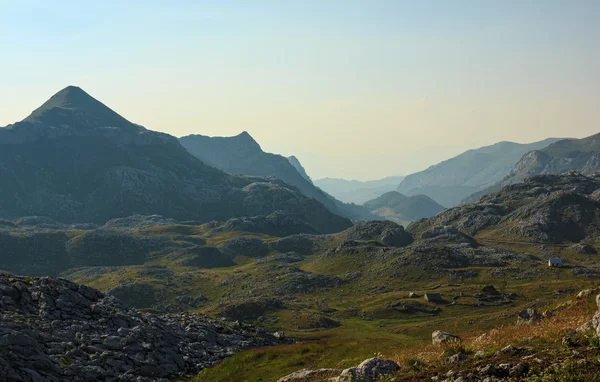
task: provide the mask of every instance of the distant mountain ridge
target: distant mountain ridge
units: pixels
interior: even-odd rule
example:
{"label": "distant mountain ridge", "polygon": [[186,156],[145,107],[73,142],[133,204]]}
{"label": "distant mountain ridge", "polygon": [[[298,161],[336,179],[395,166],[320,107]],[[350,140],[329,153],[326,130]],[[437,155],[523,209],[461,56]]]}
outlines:
{"label": "distant mountain ridge", "polygon": [[467,151],[455,157],[430,167],[423,171],[407,176],[398,187],[398,191],[406,195],[424,194],[430,197],[445,207],[452,207],[460,204],[463,199],[472,194],[482,190],[500,181],[511,172],[514,166],[526,152],[541,149],[559,140],[558,138],[549,138],[544,140],[528,144],[522,144],[511,142],[500,142],[493,145]]}
{"label": "distant mountain ridge", "polygon": [[352,180],[348,180],[337,178],[325,178],[314,181],[315,185],[344,202],[351,203],[362,204],[383,194],[390,191],[395,190],[405,177],[402,176],[390,176],[378,180],[364,181]]}
{"label": "distant mountain ridge", "polygon": [[[299,189],[303,195],[316,199],[332,212],[353,219],[364,219],[374,218],[362,206],[347,205],[341,202],[314,185],[295,156],[296,166],[287,158],[280,155],[264,152],[258,143],[245,131],[240,134],[232,137],[210,137],[197,134],[181,137],[180,142],[190,153],[205,163],[231,174],[241,174],[253,176],[269,176],[277,178]],[[298,165],[302,170],[297,170]]]}
{"label": "distant mountain ridge", "polygon": [[403,224],[424,218],[429,218],[436,215],[445,208],[426,195],[416,195],[408,197],[396,191],[390,191],[378,197],[363,204],[369,210],[373,213],[399,223]]}
{"label": "distant mountain ridge", "polygon": [[69,86],[56,94],[24,120],[0,129],[0,216],[11,218],[36,215],[49,217],[64,222],[86,222],[103,223],[112,218],[140,214],[157,214],[182,220],[226,220],[232,217],[266,215],[279,211],[312,225],[319,231],[337,232],[350,226],[351,222],[330,212],[320,203],[304,196],[295,189],[278,180],[243,176],[232,176],[203,163],[185,150],[176,138],[169,135],[148,130],[125,119],[77,87]]}
{"label": "distant mountain ridge", "polygon": [[560,174],[570,171],[578,171],[585,175],[590,175],[596,172],[600,171],[600,133],[581,139],[566,139],[557,141],[543,148],[525,153],[522,157],[515,165],[512,170],[505,178],[486,188],[469,196],[462,201],[466,203],[476,202],[482,196],[489,193],[499,191],[502,187],[513,184],[524,182],[528,178],[539,175]]}

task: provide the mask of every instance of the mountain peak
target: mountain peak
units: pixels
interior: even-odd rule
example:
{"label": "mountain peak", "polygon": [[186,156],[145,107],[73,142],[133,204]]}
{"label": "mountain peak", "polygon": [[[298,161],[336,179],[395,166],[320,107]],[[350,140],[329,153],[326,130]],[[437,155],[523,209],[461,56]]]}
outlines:
{"label": "mountain peak", "polygon": [[76,86],[71,85],[54,94],[51,98],[30,114],[23,122],[40,123],[50,126],[91,127],[113,127],[130,128],[136,126],[87,93],[82,89]]}

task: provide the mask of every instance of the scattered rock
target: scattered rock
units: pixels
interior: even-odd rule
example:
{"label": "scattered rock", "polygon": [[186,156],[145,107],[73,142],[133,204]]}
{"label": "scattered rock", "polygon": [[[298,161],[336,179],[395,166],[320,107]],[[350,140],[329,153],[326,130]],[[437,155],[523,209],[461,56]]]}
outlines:
{"label": "scattered rock", "polygon": [[336,381],[339,382],[376,382],[381,377],[393,373],[401,368],[394,362],[390,360],[384,360],[380,358],[371,358],[364,361],[356,367],[344,370],[339,376]]}
{"label": "scattered rock", "polygon": [[342,370],[336,369],[332,369],[323,368],[314,370],[307,369],[303,369],[295,372],[279,379],[278,382],[301,382],[310,381],[325,380],[339,375]]}
{"label": "scattered rock", "polygon": [[517,324],[528,324],[541,320],[542,317],[536,310],[532,308],[528,308],[523,310],[518,313]]}
{"label": "scattered rock", "polygon": [[467,357],[467,355],[461,352],[458,353],[451,356],[446,359],[446,362],[450,363],[454,363],[459,362],[466,359]]}
{"label": "scattered rock", "polygon": [[461,341],[460,337],[457,336],[443,331],[437,330],[439,331],[434,331],[432,334],[432,343],[435,344],[440,344],[452,342],[456,342]]}

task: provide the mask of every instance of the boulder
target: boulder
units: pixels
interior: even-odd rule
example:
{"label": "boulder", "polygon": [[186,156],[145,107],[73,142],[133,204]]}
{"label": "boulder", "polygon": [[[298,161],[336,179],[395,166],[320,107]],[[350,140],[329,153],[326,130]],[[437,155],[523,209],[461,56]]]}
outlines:
{"label": "boulder", "polygon": [[461,341],[461,338],[453,334],[446,332],[438,330],[432,333],[432,343],[435,344],[442,344],[452,342],[457,342]]}
{"label": "boulder", "polygon": [[495,289],[496,288],[492,285],[487,285],[482,288],[481,293],[486,294],[484,295],[496,296],[501,294]]}
{"label": "boulder", "polygon": [[339,382],[375,382],[381,377],[392,373],[400,369],[399,365],[393,361],[389,360],[384,360],[380,358],[371,358],[364,361],[356,367],[345,369],[339,376],[336,381]]}
{"label": "boulder", "polygon": [[578,299],[586,298],[596,293],[598,293],[599,290],[600,292],[600,288],[592,288],[594,289],[589,289],[583,290],[578,293],[576,297]]}
{"label": "boulder", "polygon": [[530,308],[522,310],[518,313],[517,324],[529,324],[538,321],[542,319],[542,315],[538,313],[535,309],[531,308]]}
{"label": "boulder", "polygon": [[301,382],[310,381],[325,380],[339,375],[341,371],[340,369],[334,369],[323,368],[314,370],[308,369],[303,369],[290,374],[279,379],[278,382]]}

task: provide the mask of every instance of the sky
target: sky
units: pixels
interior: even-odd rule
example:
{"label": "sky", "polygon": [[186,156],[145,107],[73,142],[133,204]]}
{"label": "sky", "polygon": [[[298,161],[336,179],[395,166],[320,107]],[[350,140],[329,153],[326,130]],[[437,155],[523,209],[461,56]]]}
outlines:
{"label": "sky", "polygon": [[231,136],[247,130],[266,151],[297,156],[312,178],[333,177],[364,180],[413,173],[468,149],[503,141],[530,142],[550,137],[583,137],[600,132],[600,29],[597,25],[600,0],[529,0],[403,0],[155,1],[71,1],[0,0],[0,127],[21,120],[53,94],[68,85],[77,85],[133,122],[177,136],[192,134]]}

